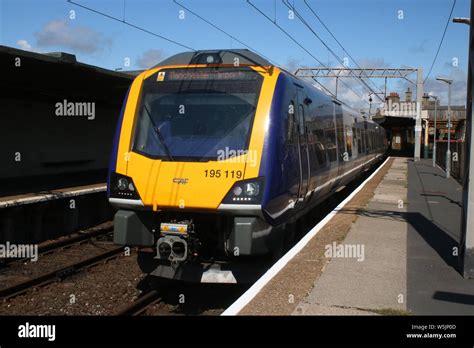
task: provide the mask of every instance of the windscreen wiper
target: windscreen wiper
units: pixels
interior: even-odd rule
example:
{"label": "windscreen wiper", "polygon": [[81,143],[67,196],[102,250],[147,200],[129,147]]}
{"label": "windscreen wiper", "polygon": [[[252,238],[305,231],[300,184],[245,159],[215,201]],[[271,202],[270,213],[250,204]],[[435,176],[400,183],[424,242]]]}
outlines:
{"label": "windscreen wiper", "polygon": [[173,158],[169,149],[165,142],[165,140],[162,136],[161,132],[160,131],[156,125],[152,117],[150,112],[147,107],[145,103],[143,106],[150,121],[160,143],[164,149],[166,154],[169,159],[169,160],[173,161]]}

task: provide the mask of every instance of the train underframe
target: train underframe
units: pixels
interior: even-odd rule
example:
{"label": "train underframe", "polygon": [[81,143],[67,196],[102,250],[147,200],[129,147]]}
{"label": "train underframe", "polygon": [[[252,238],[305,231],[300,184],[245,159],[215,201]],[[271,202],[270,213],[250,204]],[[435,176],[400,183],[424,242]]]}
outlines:
{"label": "train underframe", "polygon": [[288,230],[287,225],[271,226],[260,216],[238,216],[226,214],[178,211],[162,211],[157,213],[148,211],[119,210],[114,217],[114,240],[116,244],[135,246],[139,246],[138,263],[142,271],[146,274],[158,277],[192,282],[213,283],[245,283],[255,281],[284,247],[284,231]]}

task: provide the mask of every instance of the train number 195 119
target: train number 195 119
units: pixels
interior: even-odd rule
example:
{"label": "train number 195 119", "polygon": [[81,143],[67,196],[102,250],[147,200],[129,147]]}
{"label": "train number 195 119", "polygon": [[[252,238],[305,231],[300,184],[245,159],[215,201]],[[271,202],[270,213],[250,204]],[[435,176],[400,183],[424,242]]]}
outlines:
{"label": "train number 195 119", "polygon": [[227,178],[232,178],[241,179],[243,175],[241,170],[236,170],[238,171],[230,170],[224,170],[226,171],[218,170],[211,169],[209,170],[204,170],[205,177],[216,178],[222,178],[220,177]]}

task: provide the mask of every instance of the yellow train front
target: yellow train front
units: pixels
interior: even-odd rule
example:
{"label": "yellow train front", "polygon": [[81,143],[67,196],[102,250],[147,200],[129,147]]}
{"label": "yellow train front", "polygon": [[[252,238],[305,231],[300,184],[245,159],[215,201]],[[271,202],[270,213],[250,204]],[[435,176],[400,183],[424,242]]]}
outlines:
{"label": "yellow train front", "polygon": [[[181,52],[140,75],[133,82],[125,99],[118,126],[109,171],[108,193],[110,202],[118,208],[114,221],[114,239],[117,244],[139,247],[139,264],[144,272],[154,276],[188,281],[233,283],[251,281],[258,273],[259,266],[252,257],[271,254],[280,249],[288,224],[354,176],[343,174],[350,169],[354,174],[371,165],[382,153],[383,143],[374,135],[382,133],[370,125],[374,138],[372,148],[351,150],[348,158],[348,142],[344,134],[338,134],[336,109],[342,107],[296,78],[248,50]],[[315,106],[324,113],[325,103],[332,108],[327,115],[320,114],[321,127],[330,127],[329,140],[312,141],[303,131],[310,129],[310,118],[304,118],[303,111]],[[367,130],[367,122],[356,118],[351,124]]]}

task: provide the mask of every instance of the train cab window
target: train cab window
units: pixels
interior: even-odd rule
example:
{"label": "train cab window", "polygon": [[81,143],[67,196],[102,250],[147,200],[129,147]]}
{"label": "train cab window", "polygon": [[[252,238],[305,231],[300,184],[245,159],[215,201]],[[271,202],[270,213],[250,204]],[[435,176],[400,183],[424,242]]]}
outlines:
{"label": "train cab window", "polygon": [[163,70],[164,78],[160,80],[157,73],[144,80],[138,107],[138,115],[135,129],[133,151],[154,158],[161,158],[173,161],[207,161],[218,157],[219,149],[229,148],[236,152],[248,149],[255,114],[263,78],[259,73],[247,68],[224,68],[198,68],[194,69],[180,68]]}

